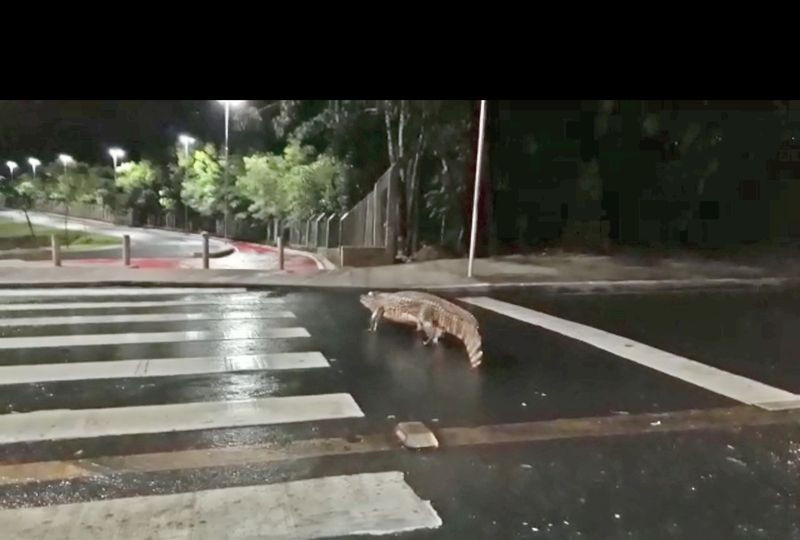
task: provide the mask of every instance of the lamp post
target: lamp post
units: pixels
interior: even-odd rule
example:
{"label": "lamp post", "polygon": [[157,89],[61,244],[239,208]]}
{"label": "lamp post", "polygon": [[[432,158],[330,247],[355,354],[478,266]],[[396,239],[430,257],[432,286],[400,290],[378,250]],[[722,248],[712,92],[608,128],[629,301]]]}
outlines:
{"label": "lamp post", "polygon": [[10,180],[13,181],[14,175],[14,170],[18,168],[18,164],[16,162],[12,161],[7,161],[6,164],[10,172]]}
{"label": "lamp post", "polygon": [[113,162],[114,176],[115,183],[116,183],[117,175],[118,160],[121,160],[125,155],[125,151],[120,148],[115,147],[108,150],[109,154],[112,158]]}
{"label": "lamp post", "polygon": [[474,187],[473,204],[471,226],[471,234],[467,276],[471,278],[473,275],[473,267],[476,244],[480,187],[483,158],[484,140],[486,117],[486,100],[481,100],[479,132],[477,155],[477,163]]}
{"label": "lamp post", "polygon": [[[64,170],[65,182],[67,181],[66,177],[68,165],[74,164],[74,159],[70,155],[64,154],[59,154],[58,159],[63,165]],[[68,201],[65,195],[64,203],[65,213],[65,240],[68,239],[68,212],[69,210]]]}
{"label": "lamp post", "polygon": [[223,179],[224,213],[224,235],[227,239],[228,235],[229,204],[228,197],[228,178],[229,174],[228,170],[229,152],[229,135],[230,113],[231,107],[237,106],[244,102],[244,100],[217,100],[224,106],[225,114],[225,135],[224,156],[225,162],[223,174],[224,175]]}
{"label": "lamp post", "polygon": [[[197,139],[185,134],[183,134],[178,137],[180,143],[184,145],[184,156],[188,164],[189,154],[189,146],[195,143]],[[185,221],[184,226],[186,231],[190,230],[189,229],[188,214],[188,206],[184,200],[183,202],[185,217]]]}
{"label": "lamp post", "polygon": [[58,156],[58,160],[63,164],[64,169],[64,173],[66,176],[67,170],[67,166],[72,164],[74,163],[74,159],[69,155],[65,154],[61,154]]}
{"label": "lamp post", "polygon": [[32,169],[33,178],[35,179],[36,177],[36,170],[41,164],[40,160],[37,159],[37,158],[31,157],[27,159]]}

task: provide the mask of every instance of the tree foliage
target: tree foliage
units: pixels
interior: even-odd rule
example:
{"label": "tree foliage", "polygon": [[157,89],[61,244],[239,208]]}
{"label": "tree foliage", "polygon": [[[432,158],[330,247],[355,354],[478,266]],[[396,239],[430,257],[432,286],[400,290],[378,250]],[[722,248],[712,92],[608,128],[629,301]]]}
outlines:
{"label": "tree foliage", "polygon": [[204,148],[193,151],[191,164],[187,169],[181,192],[181,199],[192,208],[204,216],[210,216],[222,210],[223,194],[223,169],[216,148],[211,144],[207,144]]}

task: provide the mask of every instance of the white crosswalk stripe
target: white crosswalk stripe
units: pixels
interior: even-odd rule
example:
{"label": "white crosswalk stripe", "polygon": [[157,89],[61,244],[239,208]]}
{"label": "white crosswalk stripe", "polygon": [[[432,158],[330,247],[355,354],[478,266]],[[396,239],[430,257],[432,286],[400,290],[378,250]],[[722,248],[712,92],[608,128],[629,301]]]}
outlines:
{"label": "white crosswalk stripe", "polygon": [[300,422],[306,421],[364,416],[350,394],[330,394],[326,395],[276,397],[242,401],[206,402],[79,410],[49,410],[15,414],[0,415],[0,443],[23,442],[117,435],[151,433]]}
{"label": "white crosswalk stripe", "polygon": [[[34,311],[100,309],[153,308],[199,306],[214,306],[231,302],[231,297],[223,297],[216,299],[212,297],[207,297],[201,300],[188,299],[169,301],[144,301],[116,302],[112,301],[104,302],[51,302],[27,303],[12,303],[0,305],[0,311]],[[258,304],[279,304],[285,301],[280,297],[266,297],[258,299]],[[238,306],[252,302],[258,297],[254,295],[243,295],[235,300]]]}
{"label": "white crosswalk stripe", "polygon": [[256,334],[253,329],[246,326],[228,331],[213,331],[207,330],[172,332],[151,332],[116,334],[92,334],[24,337],[8,337],[0,338],[0,349],[25,349],[86,346],[93,345],[109,345],[163,343],[186,341],[216,341],[311,337],[304,328],[296,327],[262,328]]}
{"label": "white crosswalk stripe", "polygon": [[443,523],[430,503],[419,498],[404,480],[402,472],[389,472],[320,478],[260,486],[251,486],[60,505],[41,508],[25,508],[0,511],[0,522],[4,523],[3,534],[10,538],[81,540],[87,538],[87,531],[91,531],[91,538],[137,539],[142,538],[198,538],[241,540],[259,538],[306,539],[353,535],[383,535],[438,527]]}
{"label": "white crosswalk stripe", "polygon": [[54,381],[72,381],[113,378],[147,377],[219,373],[255,370],[281,370],[323,368],[330,365],[324,355],[318,352],[289,352],[253,355],[236,355],[221,357],[190,357],[138,360],[126,360],[29,365],[0,366],[0,385]]}
{"label": "white crosswalk stripe", "polygon": [[99,287],[95,288],[34,288],[0,289],[0,298],[7,297],[7,298],[70,297],[92,296],[97,297],[142,296],[175,295],[223,294],[247,292],[245,288],[185,288],[143,287],[118,288],[106,287]]}
{"label": "white crosswalk stripe", "polygon": [[282,318],[293,318],[294,314],[289,311],[270,311],[266,312],[246,311],[233,311],[229,312],[203,313],[168,313],[113,315],[71,316],[57,317],[24,317],[0,319],[0,326],[39,326],[89,324],[106,324],[129,323],[201,321],[209,321],[213,320],[222,321]]}

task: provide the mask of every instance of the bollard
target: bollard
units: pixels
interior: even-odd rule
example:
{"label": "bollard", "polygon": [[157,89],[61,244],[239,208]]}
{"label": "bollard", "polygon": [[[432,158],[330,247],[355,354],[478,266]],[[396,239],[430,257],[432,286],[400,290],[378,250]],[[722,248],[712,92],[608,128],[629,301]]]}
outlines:
{"label": "bollard", "polygon": [[130,266],[131,262],[131,252],[130,235],[123,235],[123,262],[125,266]]}
{"label": "bollard", "polygon": [[283,233],[278,238],[278,255],[279,269],[282,270],[284,269],[284,246]]}
{"label": "bollard", "polygon": [[209,235],[206,231],[202,233],[203,245],[202,251],[203,263],[203,269],[209,269]]}
{"label": "bollard", "polygon": [[55,235],[51,235],[52,257],[52,261],[55,266],[61,266],[61,258],[60,243],[59,238]]}

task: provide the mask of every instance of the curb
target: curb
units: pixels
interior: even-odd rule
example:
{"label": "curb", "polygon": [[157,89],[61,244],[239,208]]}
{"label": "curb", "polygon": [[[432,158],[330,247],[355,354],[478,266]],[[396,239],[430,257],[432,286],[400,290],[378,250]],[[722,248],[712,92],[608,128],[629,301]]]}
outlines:
{"label": "curb", "polygon": [[527,287],[542,289],[551,289],[555,292],[604,293],[619,291],[647,292],[676,290],[721,289],[735,287],[769,287],[800,286],[800,278],[781,278],[777,277],[752,279],[734,278],[712,278],[700,280],[641,280],[566,282],[512,283],[481,283],[454,285],[405,285],[385,286],[325,283],[315,283],[314,278],[300,281],[281,279],[271,279],[272,276],[259,276],[257,282],[244,279],[237,281],[184,281],[165,279],[150,280],[124,279],[114,279],[87,281],[4,282],[0,281],[0,288],[72,288],[128,286],[145,287],[172,287],[243,288],[287,287],[307,289],[324,289],[387,290],[414,289],[436,291],[453,291],[484,292],[497,289]]}
{"label": "curb", "polygon": [[[236,247],[231,247],[226,249],[214,252],[209,252],[209,258],[220,258],[228,256],[236,252]],[[193,252],[192,255],[193,258],[202,258],[203,254],[202,252]]]}
{"label": "curb", "polygon": [[[319,270],[331,270],[336,268],[331,262],[326,259],[318,257],[317,255],[309,252],[294,249],[284,246],[284,253],[294,256],[301,256],[312,260],[316,265]],[[267,244],[262,244],[245,241],[234,241],[242,244],[246,244],[258,247],[259,248],[264,248],[277,253],[277,247]],[[326,261],[329,266],[326,266]]]}
{"label": "curb", "polygon": [[712,288],[716,289],[728,287],[775,287],[800,285],[800,278],[776,277],[764,278],[704,278],[682,279],[640,280],[600,280],[578,281],[548,282],[505,282],[493,283],[485,282],[457,285],[436,285],[425,288],[433,290],[456,290],[487,291],[499,289],[517,289],[521,288],[554,289],[558,292],[605,293],[619,291],[640,291],[644,292],[658,290],[686,290]]}

